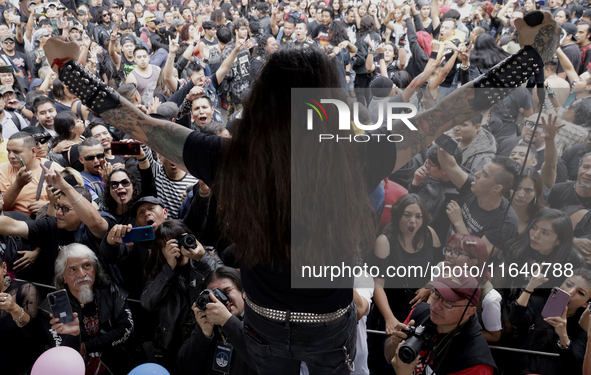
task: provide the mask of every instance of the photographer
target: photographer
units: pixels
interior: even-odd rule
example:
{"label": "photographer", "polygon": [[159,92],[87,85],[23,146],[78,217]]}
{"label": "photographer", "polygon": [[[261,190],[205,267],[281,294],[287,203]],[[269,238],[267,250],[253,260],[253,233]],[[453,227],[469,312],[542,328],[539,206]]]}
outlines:
{"label": "photographer", "polygon": [[194,315],[190,313],[191,302],[196,300],[199,292],[202,288],[202,282],[211,271],[218,267],[216,261],[206,253],[203,247],[194,237],[187,226],[177,220],[170,220],[162,223],[155,232],[155,238],[151,252],[145,266],[147,279],[141,298],[141,305],[146,311],[158,313],[158,325],[154,342],[155,349],[161,352],[163,357],[162,365],[172,374],[178,373],[176,366],[176,355],[183,342],[190,337],[191,331],[195,324]]}
{"label": "photographer", "polygon": [[[460,374],[464,375],[477,374],[493,374],[495,363],[487,343],[481,333],[481,328],[475,314],[481,293],[480,287],[473,296],[477,282],[475,278],[462,276],[442,277],[432,284],[430,304],[424,303],[419,304],[409,315],[404,324],[400,323],[396,325],[394,334],[385,342],[386,360],[391,361],[397,375],[414,374]],[[410,335],[406,333],[410,327],[420,327],[425,327],[424,334],[420,335]],[[413,341],[417,344],[414,353],[406,356],[408,347]],[[410,363],[403,362],[400,352],[405,359]],[[461,318],[461,325],[455,329]],[[415,353],[419,355],[414,359]],[[420,346],[419,342],[425,343]],[[417,328],[417,333],[421,330]]]}
{"label": "photographer", "polygon": [[[221,267],[209,274],[204,283],[208,290],[204,290],[197,301],[193,303],[192,308],[198,324],[193,331],[190,338],[183,344],[178,355],[178,366],[182,374],[219,374],[219,371],[230,374],[257,374],[242,358],[247,358],[243,329],[244,294],[239,272],[235,269],[228,267]],[[213,293],[221,294],[221,300],[215,297]],[[226,357],[227,361],[219,360]],[[227,365],[220,367],[220,363]],[[207,302],[206,306],[201,305]]]}

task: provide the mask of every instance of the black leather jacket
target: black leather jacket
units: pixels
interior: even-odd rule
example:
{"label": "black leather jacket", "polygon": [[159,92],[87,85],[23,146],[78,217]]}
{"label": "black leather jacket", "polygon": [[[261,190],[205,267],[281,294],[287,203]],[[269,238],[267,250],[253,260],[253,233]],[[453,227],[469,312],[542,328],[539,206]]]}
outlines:
{"label": "black leather jacket", "polygon": [[203,282],[209,273],[221,266],[213,257],[206,253],[199,262],[191,259],[188,265],[190,268],[188,281],[181,277],[179,267],[174,270],[166,263],[156,276],[149,276],[141,296],[141,304],[144,309],[151,312],[158,312],[158,326],[156,332],[155,344],[159,344],[160,348],[167,349],[177,349],[182,345],[180,331],[189,314],[192,314],[191,306],[203,288]]}

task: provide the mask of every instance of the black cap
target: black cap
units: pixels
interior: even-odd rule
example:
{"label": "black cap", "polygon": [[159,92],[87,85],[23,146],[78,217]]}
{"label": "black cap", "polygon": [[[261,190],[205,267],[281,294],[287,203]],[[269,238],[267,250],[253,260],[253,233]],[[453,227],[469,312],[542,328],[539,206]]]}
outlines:
{"label": "black cap", "polygon": [[370,86],[372,95],[379,98],[383,98],[388,96],[392,90],[393,82],[389,78],[384,76],[380,76],[373,81]]}
{"label": "black cap", "polygon": [[582,17],[584,17],[591,18],[591,9],[588,9],[584,11],[582,15]]}
{"label": "black cap", "polygon": [[135,218],[138,210],[143,204],[148,203],[159,205],[164,208],[164,205],[160,199],[153,196],[147,196],[141,198],[133,204],[130,210],[130,216]]}
{"label": "black cap", "polygon": [[257,10],[262,13],[268,13],[270,9],[269,3],[261,2],[257,4]]}
{"label": "black cap", "polygon": [[164,24],[165,22],[163,18],[159,17],[157,17],[154,21],[156,26],[161,25],[159,24]]}
{"label": "black cap", "polygon": [[567,22],[563,24],[562,27],[565,31],[567,35],[572,35],[572,39],[573,41],[577,41],[576,35],[577,33],[577,26],[569,22]]}

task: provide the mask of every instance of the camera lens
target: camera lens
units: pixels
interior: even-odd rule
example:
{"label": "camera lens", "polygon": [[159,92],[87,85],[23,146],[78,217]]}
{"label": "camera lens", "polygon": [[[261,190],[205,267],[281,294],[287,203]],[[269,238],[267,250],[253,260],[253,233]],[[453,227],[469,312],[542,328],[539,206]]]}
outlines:
{"label": "camera lens", "polygon": [[406,341],[404,345],[400,347],[399,352],[399,356],[401,360],[405,363],[409,363],[413,362],[415,358],[419,355],[421,348],[421,342],[414,336]]}

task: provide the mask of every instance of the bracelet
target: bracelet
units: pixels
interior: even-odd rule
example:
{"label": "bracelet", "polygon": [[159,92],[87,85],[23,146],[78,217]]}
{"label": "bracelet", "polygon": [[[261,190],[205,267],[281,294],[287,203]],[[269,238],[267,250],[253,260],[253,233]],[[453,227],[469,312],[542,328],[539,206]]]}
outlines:
{"label": "bracelet", "polygon": [[184,111],[190,111],[192,107],[192,101],[185,99],[183,102],[183,107]]}
{"label": "bracelet", "polygon": [[569,338],[569,341],[564,345],[562,345],[560,339],[559,339],[557,343],[560,349],[566,350],[569,349],[571,342]]}
{"label": "bracelet", "polygon": [[467,65],[465,65],[461,64],[460,67],[463,70],[468,70],[470,66],[470,65],[469,61]]}
{"label": "bracelet", "polygon": [[141,159],[139,159],[137,160],[139,164],[140,163],[143,162],[147,160],[148,156],[147,155],[145,156]]}
{"label": "bracelet", "polygon": [[530,291],[526,289],[525,289],[522,291],[531,295],[531,293],[532,295],[534,291]]}
{"label": "bracelet", "polygon": [[25,313],[23,308],[21,306],[21,314],[18,319],[13,319],[13,320],[20,328],[23,324],[22,318],[23,318]]}
{"label": "bracelet", "polygon": [[82,197],[81,193],[80,196],[73,202],[70,203],[73,205],[74,205],[79,202],[82,198]]}

